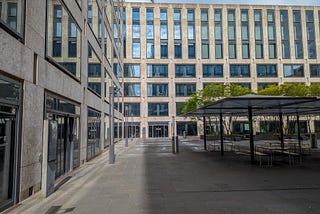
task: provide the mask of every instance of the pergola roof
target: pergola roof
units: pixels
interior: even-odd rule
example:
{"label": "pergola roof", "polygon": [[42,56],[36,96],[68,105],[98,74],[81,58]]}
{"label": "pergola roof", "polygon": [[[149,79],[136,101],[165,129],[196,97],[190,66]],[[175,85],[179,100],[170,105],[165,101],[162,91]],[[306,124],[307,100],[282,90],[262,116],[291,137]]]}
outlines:
{"label": "pergola roof", "polygon": [[280,113],[287,115],[297,115],[320,114],[320,99],[316,97],[304,97],[282,96],[269,96],[248,94],[243,96],[226,98],[216,101],[208,105],[199,108],[188,113],[182,116],[212,116],[221,114],[236,115],[248,115],[248,109],[251,108],[253,116],[266,115],[276,115]]}

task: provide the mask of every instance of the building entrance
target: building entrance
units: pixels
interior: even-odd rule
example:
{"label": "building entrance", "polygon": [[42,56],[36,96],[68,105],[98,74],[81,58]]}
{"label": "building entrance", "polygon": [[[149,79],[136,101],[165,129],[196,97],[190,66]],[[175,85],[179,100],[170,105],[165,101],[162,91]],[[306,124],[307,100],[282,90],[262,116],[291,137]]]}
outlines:
{"label": "building entrance", "polygon": [[156,124],[149,123],[149,138],[161,138],[168,137],[168,123]]}
{"label": "building entrance", "polygon": [[17,169],[18,169],[19,133],[19,115],[21,91],[21,83],[1,75],[0,76],[0,212],[16,203],[16,193],[18,177]]}

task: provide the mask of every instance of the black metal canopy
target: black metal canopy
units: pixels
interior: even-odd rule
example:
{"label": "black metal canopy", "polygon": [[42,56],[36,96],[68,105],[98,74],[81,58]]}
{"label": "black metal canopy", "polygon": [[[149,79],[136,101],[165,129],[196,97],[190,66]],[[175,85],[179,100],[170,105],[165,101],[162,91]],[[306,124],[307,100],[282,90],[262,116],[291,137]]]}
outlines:
{"label": "black metal canopy", "polygon": [[320,114],[320,99],[316,97],[304,97],[282,96],[269,96],[248,94],[243,96],[226,98],[216,101],[208,105],[199,108],[187,113],[182,116],[200,116],[198,117],[207,116],[212,116],[221,114],[234,115],[248,115],[248,109],[251,108],[253,116],[266,115],[276,115],[280,113],[287,115],[295,115]]}
{"label": "black metal canopy", "polygon": [[[252,116],[267,116],[278,115],[279,117],[280,127],[283,127],[283,119],[283,115],[293,115],[297,116],[297,122],[299,125],[299,115],[320,114],[320,99],[316,97],[304,97],[282,96],[269,96],[248,94],[243,96],[226,98],[216,101],[208,105],[201,107],[186,114],[183,116],[192,116],[203,117],[204,127],[206,122],[206,117],[215,116],[219,116],[220,120],[220,130],[221,152],[222,157],[224,153],[223,148],[223,115],[231,115],[248,116],[248,118],[250,129],[250,148],[251,162],[254,163],[254,154],[253,121]],[[280,135],[281,147],[284,148],[284,139],[283,128],[280,128]],[[300,129],[298,124],[298,135],[299,147],[301,151]],[[204,132],[204,147],[206,151],[206,132]]]}

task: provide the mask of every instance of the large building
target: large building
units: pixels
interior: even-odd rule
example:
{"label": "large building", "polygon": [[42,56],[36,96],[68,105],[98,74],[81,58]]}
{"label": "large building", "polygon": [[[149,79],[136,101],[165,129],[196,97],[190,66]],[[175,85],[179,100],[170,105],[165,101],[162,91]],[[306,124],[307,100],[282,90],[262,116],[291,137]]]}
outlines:
{"label": "large building", "polygon": [[202,133],[202,122],[194,122],[190,119],[178,116],[182,105],[194,91],[203,89],[206,84],[214,83],[219,84],[238,84],[256,91],[260,88],[264,88],[271,84],[280,85],[284,83],[304,83],[308,85],[320,81],[320,7],[292,6],[221,5],[203,4],[166,4],[125,2],[124,7],[124,74],[124,110],[130,118],[133,136],[150,138],[171,136],[175,125],[177,134],[198,135]]}
{"label": "large building", "polygon": [[123,116],[118,110],[122,104],[122,80],[114,75],[112,66],[116,63],[122,69],[122,1],[80,0],[0,0],[0,153],[0,212],[41,190],[44,196],[49,195],[60,182],[64,180],[73,170],[101,153],[111,142],[112,136],[109,125],[115,124],[114,138],[118,139],[122,138],[122,126]]}

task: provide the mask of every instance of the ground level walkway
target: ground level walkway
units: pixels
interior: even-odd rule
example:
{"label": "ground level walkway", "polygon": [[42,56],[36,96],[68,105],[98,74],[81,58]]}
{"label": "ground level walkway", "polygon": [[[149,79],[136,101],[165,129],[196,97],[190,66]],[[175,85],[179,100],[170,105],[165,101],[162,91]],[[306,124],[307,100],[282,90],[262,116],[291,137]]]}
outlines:
{"label": "ground level walkway", "polygon": [[291,167],[287,165],[280,165],[272,167],[260,167],[256,165],[251,165],[249,158],[227,154],[222,158],[219,153],[203,151],[202,141],[185,140],[181,143],[180,154],[171,154],[171,142],[164,140],[147,140],[143,142],[133,142],[129,147],[118,152],[115,165],[109,165],[106,157],[107,152],[83,167],[66,183],[47,199],[40,199],[37,195],[21,203],[12,213],[48,214],[63,213],[76,213],[140,214],[201,213],[260,213],[286,213],[295,214],[320,212],[320,158],[316,160],[304,161],[302,165]]}

